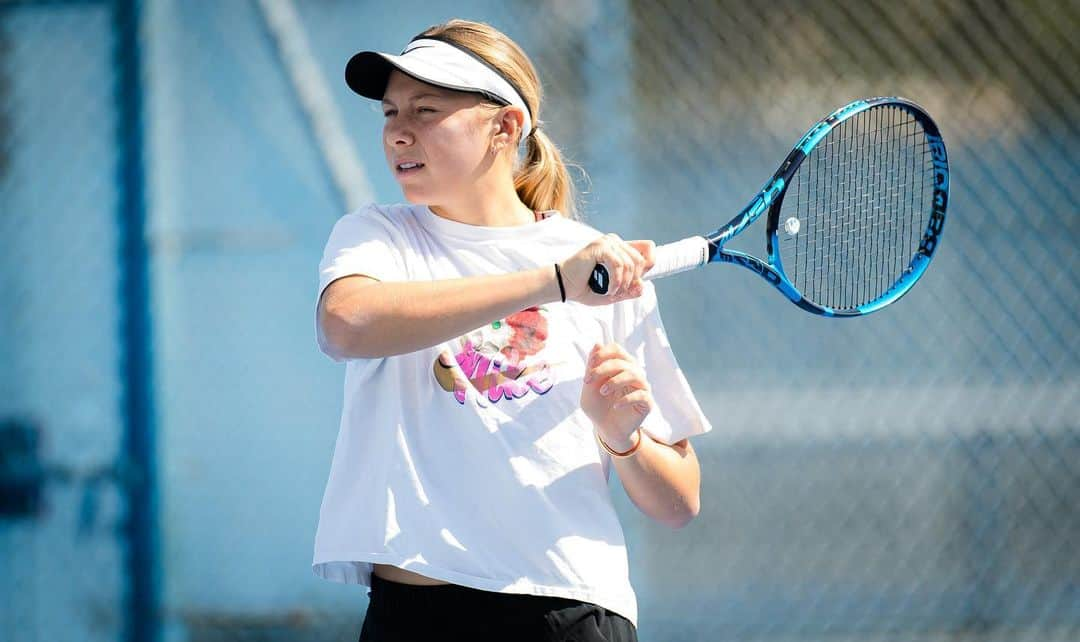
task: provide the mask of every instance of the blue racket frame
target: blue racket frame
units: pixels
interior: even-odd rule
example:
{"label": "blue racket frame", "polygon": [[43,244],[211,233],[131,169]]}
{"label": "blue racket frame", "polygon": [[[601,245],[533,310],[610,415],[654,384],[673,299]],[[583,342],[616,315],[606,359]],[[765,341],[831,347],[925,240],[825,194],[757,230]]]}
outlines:
{"label": "blue racket frame", "polygon": [[[949,190],[949,172],[946,149],[936,125],[926,112],[916,103],[900,97],[877,97],[855,101],[842,107],[817,123],[803,136],[759,193],[728,223],[705,237],[709,245],[708,262],[740,265],[759,275],[801,308],[809,312],[828,317],[846,318],[862,316],[879,310],[905,295],[924,273],[937,247],[945,221]],[[780,211],[786,189],[794,173],[815,147],[832,130],[846,120],[864,111],[881,106],[893,106],[904,110],[919,122],[924,130],[931,153],[934,175],[932,212],[919,246],[909,264],[892,286],[877,298],[851,309],[837,309],[817,304],[805,298],[785,274],[779,250],[778,225]],[[769,212],[766,230],[768,257],[766,262],[745,252],[724,249],[724,245],[767,211]]]}

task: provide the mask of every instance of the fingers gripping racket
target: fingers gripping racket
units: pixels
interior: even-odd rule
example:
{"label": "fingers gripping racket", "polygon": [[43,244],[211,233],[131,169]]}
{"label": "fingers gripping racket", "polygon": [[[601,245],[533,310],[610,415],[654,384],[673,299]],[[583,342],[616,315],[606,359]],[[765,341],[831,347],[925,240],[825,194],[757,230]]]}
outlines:
{"label": "fingers gripping racket", "polygon": [[[852,102],[815,124],[799,141],[764,187],[730,222],[707,236],[697,236],[657,247],[655,265],[643,278],[656,279],[711,263],[734,263],[757,273],[803,310],[830,317],[855,317],[879,310],[902,297],[924,273],[937,247],[944,224],[948,202],[949,174],[946,150],[935,123],[919,105],[900,97],[879,97]],[[739,251],[724,249],[724,245],[767,211],[766,238],[767,261]],[[606,294],[609,281],[606,267],[597,264],[589,283],[594,292]]]}

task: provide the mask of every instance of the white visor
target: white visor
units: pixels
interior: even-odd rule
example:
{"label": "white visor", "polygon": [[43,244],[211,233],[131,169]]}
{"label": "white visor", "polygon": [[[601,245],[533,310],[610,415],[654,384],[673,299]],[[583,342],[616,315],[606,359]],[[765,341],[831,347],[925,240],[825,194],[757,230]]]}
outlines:
{"label": "white visor", "polygon": [[369,51],[357,53],[346,64],[345,81],[351,89],[362,96],[377,100],[383,99],[390,73],[394,68],[425,83],[454,90],[479,93],[496,102],[521,108],[525,115],[521,137],[523,142],[533,128],[531,112],[516,88],[499,73],[473,54],[441,40],[423,38],[411,41],[400,55]]}

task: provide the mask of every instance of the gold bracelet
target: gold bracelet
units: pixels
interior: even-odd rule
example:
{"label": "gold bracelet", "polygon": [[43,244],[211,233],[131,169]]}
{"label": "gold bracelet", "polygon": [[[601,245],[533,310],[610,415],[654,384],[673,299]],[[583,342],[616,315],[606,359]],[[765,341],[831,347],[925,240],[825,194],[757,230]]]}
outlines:
{"label": "gold bracelet", "polygon": [[640,426],[634,431],[638,438],[635,444],[629,450],[622,452],[616,451],[606,444],[600,436],[598,431],[594,429],[594,434],[597,441],[604,451],[614,458],[628,458],[634,455],[640,446],[643,439]]}

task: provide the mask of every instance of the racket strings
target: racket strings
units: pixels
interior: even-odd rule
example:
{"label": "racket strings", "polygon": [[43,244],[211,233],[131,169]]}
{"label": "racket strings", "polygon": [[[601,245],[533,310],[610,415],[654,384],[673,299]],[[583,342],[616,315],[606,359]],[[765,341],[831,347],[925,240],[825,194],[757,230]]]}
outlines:
{"label": "racket strings", "polygon": [[[793,176],[784,199],[779,222],[780,256],[786,275],[805,298],[833,309],[852,309],[875,300],[888,291],[908,267],[926,229],[931,210],[933,172],[930,152],[921,124],[905,110],[890,106],[869,109],[839,124],[810,153]],[[786,221],[797,218],[799,230],[793,234],[784,230]]]}

